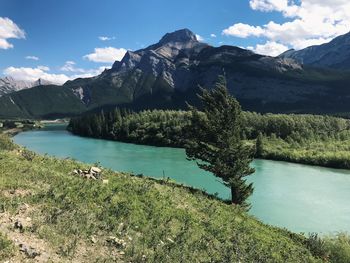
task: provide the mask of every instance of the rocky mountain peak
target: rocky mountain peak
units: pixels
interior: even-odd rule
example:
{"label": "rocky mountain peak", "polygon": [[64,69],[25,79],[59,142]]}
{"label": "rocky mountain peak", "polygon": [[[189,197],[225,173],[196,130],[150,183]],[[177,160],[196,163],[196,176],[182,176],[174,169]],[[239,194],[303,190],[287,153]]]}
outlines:
{"label": "rocky mountain peak", "polygon": [[188,29],[181,29],[170,33],[168,33],[163,36],[159,42],[159,44],[164,45],[168,43],[173,43],[178,42],[182,43],[191,42],[198,42],[196,35],[191,31]]}

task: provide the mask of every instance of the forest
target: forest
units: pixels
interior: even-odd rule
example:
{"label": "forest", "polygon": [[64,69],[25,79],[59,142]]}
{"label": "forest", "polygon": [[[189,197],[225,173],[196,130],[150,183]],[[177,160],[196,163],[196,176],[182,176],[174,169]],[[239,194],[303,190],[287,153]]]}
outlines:
{"label": "forest", "polygon": [[[256,158],[279,160],[337,168],[350,168],[350,120],[329,116],[289,114],[261,114],[253,112],[243,112],[241,121],[243,129],[241,133],[242,138],[256,145]],[[147,110],[138,112],[118,108],[113,111],[96,113],[72,118],[67,129],[77,135],[98,138],[141,144],[159,146],[182,147],[186,144],[187,128],[191,121],[191,111]]]}

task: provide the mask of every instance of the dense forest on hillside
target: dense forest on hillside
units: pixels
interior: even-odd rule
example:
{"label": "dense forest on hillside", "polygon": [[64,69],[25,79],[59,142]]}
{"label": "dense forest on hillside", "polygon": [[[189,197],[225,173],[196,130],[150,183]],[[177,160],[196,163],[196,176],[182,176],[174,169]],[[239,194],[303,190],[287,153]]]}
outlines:
{"label": "dense forest on hillside", "polygon": [[[262,114],[244,111],[242,121],[242,138],[252,142],[259,141],[256,157],[269,159],[280,160],[338,168],[350,168],[350,121],[346,119],[328,116],[313,115],[279,114]],[[149,145],[162,146],[182,147],[186,141],[186,127],[191,121],[191,112],[181,111],[148,110],[137,112],[121,109],[117,109],[107,113],[101,112],[71,119],[68,129],[75,134],[83,136],[108,139]]]}

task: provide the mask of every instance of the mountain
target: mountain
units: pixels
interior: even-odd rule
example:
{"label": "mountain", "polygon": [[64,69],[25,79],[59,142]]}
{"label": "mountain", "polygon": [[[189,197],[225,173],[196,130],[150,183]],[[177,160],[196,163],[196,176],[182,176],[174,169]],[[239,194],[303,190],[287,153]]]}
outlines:
{"label": "mountain", "polygon": [[47,85],[51,84],[50,82],[42,79],[38,79],[38,80],[33,82],[29,81],[17,80],[12,77],[8,76],[7,76],[3,78],[0,78],[0,96],[10,93],[18,91],[23,89],[27,89],[33,87],[41,85]]}
{"label": "mountain", "polygon": [[348,33],[337,37],[328,43],[320,45],[311,46],[301,50],[289,50],[280,55],[280,57],[285,58],[290,58],[294,59],[299,62],[306,65],[310,65],[318,67],[324,67],[329,68],[346,70],[350,70],[350,32]]}
{"label": "mountain", "polygon": [[38,80],[34,81],[32,85],[33,87],[43,85],[50,85],[54,84],[49,81],[39,78]]}
{"label": "mountain", "polygon": [[8,77],[0,78],[0,96],[4,95],[5,94],[21,90],[22,89],[33,87],[31,82],[15,80],[14,78],[7,76]]}
{"label": "mountain", "polygon": [[0,98],[0,117],[28,117],[45,118],[77,115],[84,112],[112,108],[116,106],[129,107],[134,109],[157,108],[177,109],[186,107],[186,102],[197,104],[196,94],[199,90],[199,86],[212,88],[219,74],[225,74],[230,92],[240,101],[244,109],[262,112],[333,113],[345,113],[350,112],[350,93],[348,88],[350,83],[350,75],[342,71],[318,68],[304,65],[290,58],[265,56],[256,54],[251,51],[232,46],[214,47],[198,41],[195,35],[189,29],[183,29],[164,35],[159,42],[144,49],[127,52],[121,61],[116,61],[110,70],[106,70],[96,77],[80,79],[66,82],[63,86],[41,86],[13,93]]}

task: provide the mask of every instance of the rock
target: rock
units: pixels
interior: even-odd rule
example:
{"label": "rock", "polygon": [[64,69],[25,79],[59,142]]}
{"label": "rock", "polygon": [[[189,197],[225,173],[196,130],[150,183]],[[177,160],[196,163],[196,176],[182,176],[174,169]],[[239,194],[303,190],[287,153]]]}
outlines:
{"label": "rock", "polygon": [[125,248],[126,247],[126,243],[123,239],[119,239],[119,238],[113,236],[109,236],[107,239],[107,242],[117,247],[118,248],[123,247],[121,248]]}
{"label": "rock", "polygon": [[73,175],[77,175],[87,179],[91,179],[95,180],[99,179],[101,171],[103,171],[100,168],[96,167],[91,167],[88,169],[83,170],[79,169],[74,169],[72,173]]}
{"label": "rock", "polygon": [[20,246],[19,244],[20,250],[21,252],[25,253],[28,258],[34,258],[40,255],[40,252],[37,251],[33,248],[21,243]]}
{"label": "rock", "polygon": [[96,240],[95,236],[91,236],[90,239],[92,243],[96,244],[97,242],[97,238]]}
{"label": "rock", "polygon": [[97,179],[94,175],[90,174],[86,174],[83,176],[87,179],[97,180]]}
{"label": "rock", "polygon": [[98,174],[102,172],[102,170],[100,168],[96,167],[91,167],[90,169],[90,173],[93,173]]}
{"label": "rock", "polygon": [[24,232],[24,227],[22,223],[17,219],[14,224],[14,228],[20,230],[20,232]]}
{"label": "rock", "polygon": [[102,180],[103,185],[104,184],[108,184],[109,182],[109,180]]}

